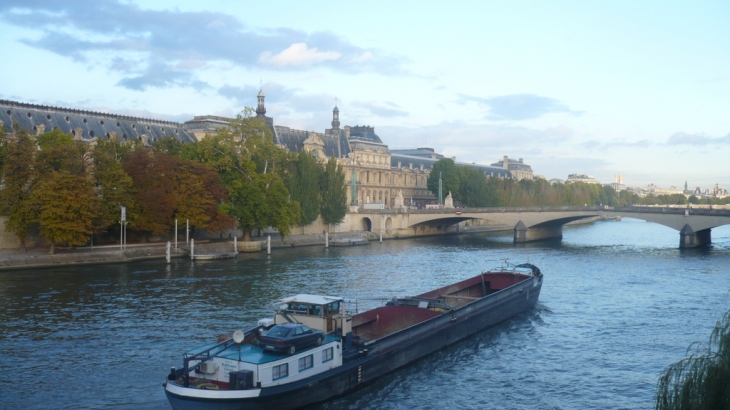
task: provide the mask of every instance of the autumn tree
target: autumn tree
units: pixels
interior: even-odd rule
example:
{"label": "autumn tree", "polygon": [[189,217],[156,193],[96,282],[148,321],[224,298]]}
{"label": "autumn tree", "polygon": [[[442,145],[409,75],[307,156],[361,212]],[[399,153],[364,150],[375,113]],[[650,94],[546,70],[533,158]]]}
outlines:
{"label": "autumn tree", "polygon": [[94,166],[93,179],[94,185],[100,199],[100,209],[99,216],[94,222],[94,232],[99,233],[113,226],[117,225],[120,218],[120,211],[122,206],[133,207],[133,180],[124,170],[123,160],[131,152],[128,148],[116,141],[106,140],[98,140],[93,152],[93,160]]}
{"label": "autumn tree", "polygon": [[98,198],[90,180],[86,175],[76,175],[66,170],[52,171],[49,176],[40,181],[33,194],[33,198],[38,210],[38,220],[41,234],[52,243],[49,253],[53,255],[56,242],[72,246],[79,246],[87,242],[88,238],[93,232],[93,222],[98,216],[99,211]]}
{"label": "autumn tree", "polygon": [[3,152],[4,160],[0,177],[2,184],[0,191],[0,214],[6,215],[5,229],[18,237],[22,250],[26,252],[26,243],[29,227],[35,222],[36,216],[32,200],[33,187],[38,179],[38,172],[35,164],[37,149],[35,139],[24,130],[20,130],[16,128],[13,137],[5,137],[3,141]]}
{"label": "autumn tree", "polygon": [[232,221],[224,215],[219,206],[226,198],[226,192],[220,184],[218,175],[207,165],[146,149],[138,149],[127,157],[124,168],[134,182],[135,191],[132,205],[129,209],[130,225],[135,229],[155,234],[169,233],[175,219],[189,219],[193,226],[213,231],[230,227]]}
{"label": "autumn tree", "polygon": [[92,150],[91,145],[81,141],[75,141],[72,136],[56,129],[38,136],[38,145],[40,149],[37,155],[36,166],[39,172],[38,182],[33,192],[32,199],[37,212],[40,233],[51,242],[50,254],[54,253],[56,242],[72,246],[83,245],[93,232],[93,223],[101,213],[99,198],[94,188]]}
{"label": "autumn tree", "polygon": [[332,223],[336,224],[342,222],[348,210],[347,202],[347,188],[345,184],[345,177],[343,169],[337,162],[336,158],[330,157],[320,177],[320,189],[321,203],[320,212],[324,223],[328,224]]}

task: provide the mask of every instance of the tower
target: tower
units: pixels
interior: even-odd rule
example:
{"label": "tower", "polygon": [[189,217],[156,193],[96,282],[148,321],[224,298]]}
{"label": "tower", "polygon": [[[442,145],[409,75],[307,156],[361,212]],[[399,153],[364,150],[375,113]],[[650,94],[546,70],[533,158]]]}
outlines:
{"label": "tower", "polygon": [[265,100],[265,96],[262,90],[261,88],[258,94],[258,105],[256,111],[257,117],[265,117],[266,112],[264,100]]}
{"label": "tower", "polygon": [[337,106],[338,105],[336,105],[333,110],[333,114],[332,127],[333,130],[338,130],[340,125],[339,116],[339,110]]}

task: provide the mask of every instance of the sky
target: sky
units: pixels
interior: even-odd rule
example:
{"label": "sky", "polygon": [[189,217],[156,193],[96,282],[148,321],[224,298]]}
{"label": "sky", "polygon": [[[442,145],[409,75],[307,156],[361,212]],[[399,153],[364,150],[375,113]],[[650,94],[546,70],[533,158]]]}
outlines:
{"label": "sky", "polygon": [[0,39],[3,58],[0,68],[0,99],[185,122],[195,115],[234,116],[248,106],[254,107],[260,87],[266,95],[267,114],[279,125],[321,132],[331,126],[333,107],[338,105],[342,125],[370,125],[390,149],[428,147],[458,161],[491,164],[505,156],[524,159],[538,176],[565,179],[570,173],[588,174],[607,184],[620,174],[627,186],[693,187],[730,186],[730,1],[687,1],[377,1],[357,2],[229,1],[3,0],[0,4]]}

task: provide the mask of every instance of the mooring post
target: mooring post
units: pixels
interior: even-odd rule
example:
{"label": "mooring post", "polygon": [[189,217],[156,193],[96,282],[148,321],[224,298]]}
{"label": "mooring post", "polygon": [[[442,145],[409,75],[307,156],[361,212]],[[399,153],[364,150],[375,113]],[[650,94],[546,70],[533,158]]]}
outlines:
{"label": "mooring post", "polygon": [[237,238],[238,237],[234,236],[234,253],[238,254],[237,243]]}
{"label": "mooring post", "polygon": [[176,218],[175,221],[175,237],[174,235],[175,249],[177,253],[178,245],[178,222]]}
{"label": "mooring post", "polygon": [[269,234],[267,237],[267,255],[270,255],[271,251],[271,237]]}
{"label": "mooring post", "polygon": [[171,259],[171,243],[172,242],[168,241],[166,247],[166,260],[168,264],[170,263]]}
{"label": "mooring post", "polygon": [[325,231],[325,247],[328,248],[328,233],[329,232]]}
{"label": "mooring post", "polygon": [[379,242],[382,243],[383,232],[382,228],[380,229]]}
{"label": "mooring post", "polygon": [[191,261],[194,257],[194,239],[190,239],[190,253]]}

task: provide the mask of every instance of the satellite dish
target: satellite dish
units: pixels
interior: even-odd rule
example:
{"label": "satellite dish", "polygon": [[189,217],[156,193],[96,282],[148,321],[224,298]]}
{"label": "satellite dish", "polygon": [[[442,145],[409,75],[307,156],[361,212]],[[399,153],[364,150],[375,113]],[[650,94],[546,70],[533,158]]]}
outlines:
{"label": "satellite dish", "polygon": [[234,332],[232,337],[233,337],[234,342],[238,344],[242,343],[244,339],[244,332],[240,330],[238,330]]}

